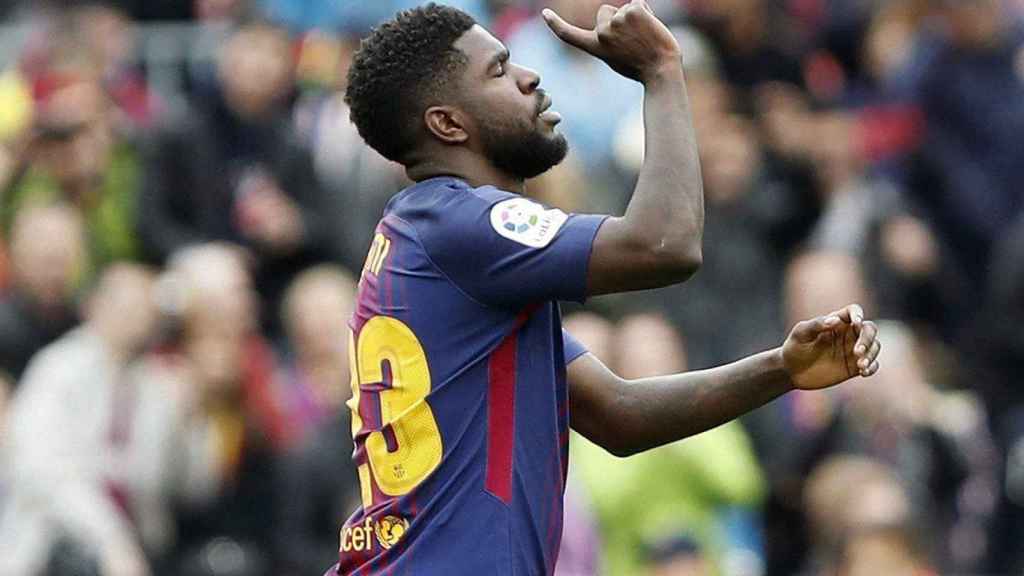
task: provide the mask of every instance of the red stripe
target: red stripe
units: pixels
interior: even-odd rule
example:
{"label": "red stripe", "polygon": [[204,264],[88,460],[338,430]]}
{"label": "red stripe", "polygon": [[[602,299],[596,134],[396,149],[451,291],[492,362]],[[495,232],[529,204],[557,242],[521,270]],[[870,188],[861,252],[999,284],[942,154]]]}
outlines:
{"label": "red stripe", "polygon": [[512,475],[515,432],[515,394],[517,342],[520,329],[534,309],[532,307],[519,315],[514,329],[502,342],[492,354],[489,363],[488,418],[488,444],[485,488],[508,505],[512,501]]}
{"label": "red stripe", "polygon": [[492,354],[489,365],[488,449],[487,456],[486,489],[507,504],[511,502],[512,464],[514,441],[515,368],[518,328],[510,334]]}

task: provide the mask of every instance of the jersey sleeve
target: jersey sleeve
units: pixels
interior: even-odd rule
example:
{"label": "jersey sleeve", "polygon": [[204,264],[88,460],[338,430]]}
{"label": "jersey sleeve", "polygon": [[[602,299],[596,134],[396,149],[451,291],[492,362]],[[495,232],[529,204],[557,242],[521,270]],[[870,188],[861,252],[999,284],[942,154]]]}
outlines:
{"label": "jersey sleeve", "polygon": [[481,187],[450,197],[431,225],[419,228],[420,238],[431,258],[446,276],[473,299],[488,305],[507,307],[518,307],[546,301],[559,300],[583,302],[586,296],[587,272],[593,241],[606,216],[570,214],[543,205],[532,200],[491,187]]}
{"label": "jersey sleeve", "polygon": [[565,365],[567,366],[580,357],[588,352],[585,346],[566,331],[562,330]]}

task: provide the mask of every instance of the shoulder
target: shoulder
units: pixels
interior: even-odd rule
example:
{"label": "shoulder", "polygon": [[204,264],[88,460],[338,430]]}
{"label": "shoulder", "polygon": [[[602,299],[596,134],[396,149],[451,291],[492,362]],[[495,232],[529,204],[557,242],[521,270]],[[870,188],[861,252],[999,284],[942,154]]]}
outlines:
{"label": "shoulder", "polygon": [[461,179],[450,177],[438,177],[418,182],[396,194],[388,204],[388,210],[408,221],[420,216],[425,216],[441,210],[447,211],[478,208],[484,205],[488,206],[504,199],[518,196],[491,186],[473,187]]}
{"label": "shoulder", "polygon": [[413,227],[419,236],[434,236],[440,233],[448,234],[454,231],[470,232],[466,227],[467,222],[477,220],[493,205],[516,195],[490,187],[473,188],[463,181],[453,178],[434,178],[410,186],[393,197],[386,207],[385,216],[393,216]]}
{"label": "shoulder", "polygon": [[81,329],[76,329],[39,350],[28,364],[22,377],[22,387],[28,389],[39,387],[50,390],[68,388],[75,388],[74,383],[81,374],[88,374],[97,377],[96,370],[102,359],[103,352],[94,340]]}
{"label": "shoulder", "polygon": [[27,323],[21,308],[13,298],[9,296],[0,300],[0,341],[5,341],[11,339],[17,339],[21,337],[24,327]]}
{"label": "shoulder", "polygon": [[451,179],[450,181],[434,182],[419,189],[415,186],[397,196],[389,207],[394,215],[412,226],[422,241],[429,246],[448,245],[454,242],[479,250],[491,242],[507,240],[533,248],[541,248],[547,245],[569,217],[560,210],[549,208],[529,198],[491,186],[473,187],[459,180]]}
{"label": "shoulder", "polygon": [[169,413],[189,410],[199,401],[193,376],[185,358],[176,353],[149,353],[136,360],[128,367],[127,376],[133,382],[143,384],[142,400],[163,412]]}

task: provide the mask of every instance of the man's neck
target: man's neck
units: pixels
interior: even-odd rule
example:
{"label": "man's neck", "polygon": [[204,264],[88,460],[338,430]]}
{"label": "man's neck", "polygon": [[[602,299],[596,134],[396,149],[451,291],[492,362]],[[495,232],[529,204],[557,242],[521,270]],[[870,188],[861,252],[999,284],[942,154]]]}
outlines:
{"label": "man's neck", "polygon": [[521,179],[506,174],[488,163],[478,162],[463,162],[453,161],[440,162],[436,160],[426,160],[410,163],[406,168],[407,177],[416,182],[439,176],[452,176],[463,180],[474,187],[490,185],[500,189],[521,194],[525,194],[525,182]]}

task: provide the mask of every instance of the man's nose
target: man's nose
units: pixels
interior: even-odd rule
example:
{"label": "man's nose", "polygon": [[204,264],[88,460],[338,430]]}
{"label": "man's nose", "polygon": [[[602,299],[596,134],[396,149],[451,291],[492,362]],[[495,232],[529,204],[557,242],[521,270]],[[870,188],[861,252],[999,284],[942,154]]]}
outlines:
{"label": "man's nose", "polygon": [[530,94],[537,90],[541,81],[539,74],[530,68],[516,66],[518,74],[517,80],[520,90],[525,94]]}

